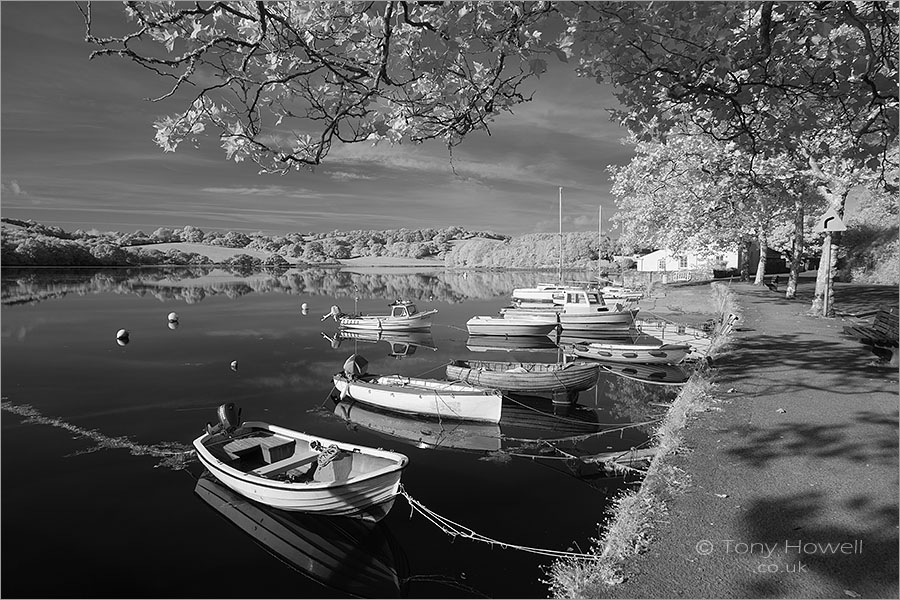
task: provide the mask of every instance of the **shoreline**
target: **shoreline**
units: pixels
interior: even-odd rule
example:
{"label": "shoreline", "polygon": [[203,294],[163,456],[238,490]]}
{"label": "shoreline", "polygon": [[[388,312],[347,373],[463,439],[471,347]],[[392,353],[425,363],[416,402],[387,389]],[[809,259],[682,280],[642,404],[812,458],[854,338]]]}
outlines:
{"label": "shoreline", "polygon": [[[576,560],[561,560],[551,565],[549,581],[553,598],[599,597],[592,593],[597,587],[618,585],[624,581],[623,569],[628,561],[648,548],[653,538],[654,522],[667,516],[667,499],[684,488],[690,477],[690,473],[680,473],[665,459],[684,448],[682,433],[688,422],[695,414],[708,410],[713,402],[711,391],[713,386],[712,375],[707,366],[700,366],[679,393],[653,437],[656,441],[656,452],[639,487],[621,492],[607,509],[603,531],[590,550],[598,556],[592,563]],[[712,283],[709,294],[716,307],[716,318],[721,327],[729,315],[740,316],[740,311],[735,305],[731,289],[720,283]],[[712,359],[727,346],[731,330],[715,334],[708,357]],[[695,305],[694,294],[683,294],[679,304]]]}
{"label": "shoreline", "polygon": [[[743,316],[728,340],[728,350],[718,355],[706,374],[709,386],[683,390],[667,416],[678,429],[670,432],[676,449],[660,452],[637,490],[616,501],[615,514],[593,549],[599,560],[553,564],[551,596],[561,598],[742,598],[835,597],[897,598],[898,589],[898,449],[898,369],[873,354],[867,346],[842,335],[842,328],[878,307],[898,307],[897,287],[839,283],[834,290],[840,316],[828,319],[808,316],[816,280],[801,280],[795,300],[751,284],[728,285]],[[858,541],[856,554],[816,552],[817,548],[849,541]],[[738,545],[769,544],[769,555],[734,550]],[[800,539],[815,550],[799,556]]]}

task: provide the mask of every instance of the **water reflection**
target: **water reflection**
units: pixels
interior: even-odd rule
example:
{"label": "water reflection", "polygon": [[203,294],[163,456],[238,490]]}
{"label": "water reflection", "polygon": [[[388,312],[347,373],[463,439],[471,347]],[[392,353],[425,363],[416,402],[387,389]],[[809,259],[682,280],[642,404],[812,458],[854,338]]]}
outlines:
{"label": "water reflection", "polygon": [[3,269],[0,299],[4,305],[35,303],[67,296],[104,293],[129,294],[155,297],[161,300],[179,300],[192,305],[209,297],[222,296],[233,298],[255,293],[283,293],[301,296],[307,312],[319,310],[327,311],[328,306],[316,306],[315,297],[354,298],[360,296],[389,299],[402,298],[427,302],[456,303],[472,299],[486,299],[509,295],[514,288],[533,285],[536,275],[528,272],[465,272],[438,270],[433,272],[398,272],[358,271],[317,268],[260,271],[248,274],[238,271],[214,267],[104,269],[97,271],[86,269]]}
{"label": "water reflection", "polygon": [[197,496],[222,516],[249,535],[267,551],[318,583],[343,594],[355,597],[388,598],[400,597],[401,582],[404,574],[398,570],[406,562],[396,556],[401,551],[384,525],[355,519],[319,516],[278,510],[255,503],[235,493],[205,474],[198,481],[194,490]]}
{"label": "water reflection", "polygon": [[380,435],[404,441],[422,448],[439,449],[443,448],[480,451],[495,451],[500,449],[500,426],[493,423],[466,422],[445,420],[441,421],[378,410],[365,404],[350,400],[336,401],[334,414],[349,423],[372,431]]}
{"label": "water reflection", "polygon": [[532,351],[554,351],[558,349],[556,342],[549,336],[517,336],[506,338],[500,336],[478,335],[470,335],[465,343],[468,350],[476,352],[503,351],[509,352]]}
{"label": "water reflection", "polygon": [[422,448],[467,450],[485,452],[497,451],[512,445],[518,447],[523,441],[562,440],[604,432],[596,411],[585,406],[555,404],[546,398],[521,394],[509,394],[504,397],[501,418],[499,424],[431,418],[387,411],[353,400],[335,400],[334,414],[348,423],[366,428],[380,435],[404,441]]}
{"label": "water reflection", "polygon": [[389,355],[398,359],[414,355],[418,347],[434,351],[437,349],[430,331],[391,332],[345,329],[341,329],[331,336],[323,332],[321,334],[324,339],[328,341],[332,349],[339,349],[344,342],[352,342],[355,354],[356,350],[355,342],[361,342],[375,344],[385,342],[389,348]]}

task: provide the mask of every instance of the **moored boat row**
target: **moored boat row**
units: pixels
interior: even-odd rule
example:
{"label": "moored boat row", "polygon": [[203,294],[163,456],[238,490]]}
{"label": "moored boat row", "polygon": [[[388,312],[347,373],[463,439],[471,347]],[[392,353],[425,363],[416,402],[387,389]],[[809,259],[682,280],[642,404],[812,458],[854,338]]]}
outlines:
{"label": "moored boat row", "polygon": [[[366,359],[354,354],[332,378],[338,403],[348,415],[355,403],[394,415],[420,416],[450,423],[469,422],[490,427],[502,422],[506,393],[546,393],[563,394],[574,404],[579,392],[596,387],[601,371],[650,383],[678,385],[687,380],[687,372],[677,366],[691,349],[689,344],[657,343],[633,336],[637,308],[606,304],[602,291],[582,287],[544,284],[531,296],[516,289],[513,304],[491,317],[475,316],[467,322],[470,349],[477,349],[472,340],[482,340],[486,350],[508,349],[499,342],[521,337],[532,349],[562,351],[555,362],[478,360],[454,360],[446,366],[446,380],[393,374],[369,374]],[[218,426],[211,427],[193,442],[200,461],[217,481],[245,498],[281,510],[376,520],[385,515],[400,492],[400,476],[409,459],[395,452],[336,441],[258,421],[238,422],[233,405],[221,406]],[[407,344],[406,356],[418,345],[433,348],[430,335],[431,318],[438,310],[420,312],[412,302],[394,302],[388,315],[344,314],[335,306],[329,314],[341,327],[336,336],[326,337],[336,349],[342,340]],[[574,341],[561,342],[563,331]],[[542,304],[538,292],[552,299]]]}

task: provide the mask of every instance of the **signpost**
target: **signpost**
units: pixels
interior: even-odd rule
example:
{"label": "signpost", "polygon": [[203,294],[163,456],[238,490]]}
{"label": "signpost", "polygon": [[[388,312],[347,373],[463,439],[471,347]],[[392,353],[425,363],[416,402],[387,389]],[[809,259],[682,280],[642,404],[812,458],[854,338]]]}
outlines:
{"label": "signpost", "polygon": [[829,314],[830,295],[832,284],[831,274],[832,270],[832,232],[845,231],[847,228],[834,208],[829,208],[818,220],[816,225],[813,229],[814,232],[825,232],[825,243],[823,249],[822,261],[827,267],[825,282],[825,286],[823,298],[823,316],[827,317]]}

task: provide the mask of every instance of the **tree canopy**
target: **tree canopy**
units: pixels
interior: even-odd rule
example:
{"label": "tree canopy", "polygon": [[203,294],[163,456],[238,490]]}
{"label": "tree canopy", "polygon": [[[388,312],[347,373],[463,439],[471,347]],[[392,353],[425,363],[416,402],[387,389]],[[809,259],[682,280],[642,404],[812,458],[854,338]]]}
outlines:
{"label": "tree canopy", "polygon": [[91,56],[116,55],[131,60],[172,82],[157,99],[177,99],[184,108],[156,122],[157,142],[168,151],[211,128],[215,130],[229,159],[256,161],[267,172],[320,164],[334,143],[440,139],[453,146],[474,130],[487,130],[492,117],[530,99],[522,90],[525,81],[544,72],[549,54],[565,61],[575,57],[579,74],[612,84],[625,110],[617,116],[635,132],[666,131],[688,120],[700,129],[764,155],[798,148],[803,133],[819,129],[824,118],[849,132],[851,144],[841,150],[877,167],[897,133],[897,3],[875,2],[523,2],[223,2],[186,4],[127,2],[125,11],[136,27],[124,35],[102,35],[93,30],[89,3],[84,10],[88,41],[100,47]]}

